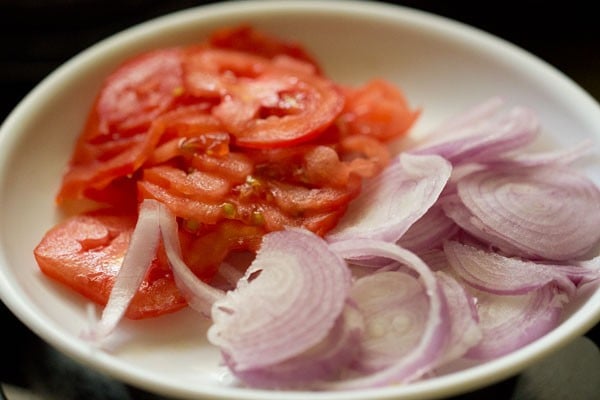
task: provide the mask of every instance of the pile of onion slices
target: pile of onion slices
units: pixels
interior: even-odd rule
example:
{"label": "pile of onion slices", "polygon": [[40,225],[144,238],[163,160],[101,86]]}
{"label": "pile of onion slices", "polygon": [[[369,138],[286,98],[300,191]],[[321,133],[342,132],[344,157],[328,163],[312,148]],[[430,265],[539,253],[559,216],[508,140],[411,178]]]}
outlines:
{"label": "pile of onion slices", "polygon": [[557,152],[535,153],[525,151],[539,135],[539,122],[535,113],[524,107],[507,107],[502,100],[493,98],[439,126],[429,140],[398,155],[384,172],[366,183],[359,197],[351,204],[341,223],[324,237],[296,228],[267,234],[252,264],[243,272],[224,264],[221,275],[231,282],[231,289],[218,289],[199,280],[182,261],[175,217],[159,201],[143,201],[131,244],[102,317],[84,336],[100,344],[117,326],[145,274],[161,239],[180,290],[185,294],[191,307],[213,321],[207,333],[209,341],[220,349],[225,364],[244,386],[283,389],[342,390],[408,383],[457,368],[461,361],[483,362],[506,355],[545,335],[560,323],[564,305],[576,297],[582,286],[599,282],[600,274],[600,190],[594,182],[576,170],[574,163],[587,155],[588,143]]}

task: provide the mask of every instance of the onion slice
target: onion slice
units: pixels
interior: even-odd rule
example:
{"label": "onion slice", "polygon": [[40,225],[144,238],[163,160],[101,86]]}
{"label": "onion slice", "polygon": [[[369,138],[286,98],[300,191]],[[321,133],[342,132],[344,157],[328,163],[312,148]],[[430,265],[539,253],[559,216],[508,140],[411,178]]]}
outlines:
{"label": "onion slice", "polygon": [[470,162],[487,162],[501,157],[507,152],[521,148],[530,143],[536,138],[539,132],[539,122],[536,115],[532,110],[522,107],[503,108],[504,103],[501,99],[493,98],[482,104],[475,107],[445,124],[440,125],[430,136],[434,136],[432,140],[424,143],[410,152],[414,154],[437,154],[445,158],[454,165]]}
{"label": "onion slice", "polygon": [[486,160],[480,161],[489,167],[496,168],[502,167],[505,168],[509,167],[514,168],[550,166],[555,165],[568,165],[589,155],[594,150],[594,144],[592,140],[584,140],[574,146],[552,151],[527,154],[515,154],[498,159]]}
{"label": "onion slice", "polygon": [[366,329],[362,345],[361,357],[353,364],[354,368],[364,372],[373,372],[388,367],[411,351],[418,343],[427,324],[429,312],[429,301],[425,288],[417,278],[410,274],[397,270],[391,271],[376,272],[356,280],[351,289],[350,296],[352,300],[363,314]]}
{"label": "onion slice", "polygon": [[445,271],[437,271],[436,276],[442,288],[448,306],[450,321],[449,339],[444,353],[437,362],[436,367],[441,367],[464,356],[470,349],[478,344],[483,339],[483,334],[479,325],[479,318],[476,307],[476,299],[449,273]]}
{"label": "onion slice", "polygon": [[306,389],[314,386],[316,382],[323,382],[329,380],[340,379],[346,367],[360,355],[361,349],[361,341],[364,329],[363,316],[353,305],[347,304],[343,312],[338,318],[332,328],[324,339],[316,345],[308,349],[299,355],[273,365],[246,370],[237,370],[233,367],[234,374],[242,381],[252,387],[275,389]]}
{"label": "onion slice", "polygon": [[228,364],[233,371],[253,370],[271,366],[299,355],[320,342],[327,336],[344,308],[350,285],[351,275],[346,263],[336,254],[330,251],[325,241],[308,230],[290,229],[266,234],[255,259],[233,291],[228,292],[225,297],[214,303],[212,310],[213,325],[208,330],[208,340],[220,348]]}
{"label": "onion slice", "polygon": [[[576,288],[572,280],[567,276],[564,266],[558,266],[539,264],[532,261],[506,257],[499,254],[459,243],[454,241],[450,241],[444,244],[444,251],[453,270],[468,284],[479,290],[497,294],[504,294],[521,295],[553,283],[572,296],[575,292]],[[584,273],[584,268],[578,268]]]}
{"label": "onion slice", "polygon": [[475,346],[468,351],[465,357],[483,361],[493,359],[510,353],[538,339],[556,327],[559,323],[564,303],[568,300],[566,295],[550,284],[540,289],[521,295],[507,296],[488,293],[474,290],[474,295],[477,299],[478,314],[480,319],[480,327],[483,333],[483,339]]}
{"label": "onion slice", "polygon": [[177,287],[183,294],[190,307],[207,317],[210,317],[212,306],[216,301],[224,297],[225,293],[221,290],[207,284],[197,277],[189,268],[182,259],[177,220],[174,214],[164,205],[160,203],[159,214],[159,222],[166,254],[172,269]]}
{"label": "onion slice", "polygon": [[366,182],[360,194],[350,205],[346,213],[335,228],[326,235],[326,240],[333,242],[356,238],[367,238],[395,242],[435,203],[451,174],[451,166],[444,158],[434,155],[413,155],[404,153],[399,156],[378,176]]}
{"label": "onion slice", "polygon": [[459,226],[445,214],[442,207],[437,203],[432,207],[419,219],[414,223],[400,239],[397,243],[402,247],[417,253],[428,251],[435,249],[441,249],[444,241],[449,239],[459,231]]}
{"label": "onion slice", "polygon": [[533,259],[570,260],[585,256],[600,240],[600,189],[588,178],[577,173],[573,169],[564,167],[546,167],[538,168],[486,170],[478,171],[461,178],[457,184],[458,196],[469,212],[467,220],[455,217],[455,222],[476,235],[482,231],[485,238],[508,254],[518,255]]}
{"label": "onion slice", "polygon": [[420,338],[410,351],[385,368],[366,376],[354,378],[343,381],[324,384],[323,389],[341,390],[383,386],[395,383],[401,383],[413,381],[420,378],[434,368],[439,358],[443,354],[447,340],[447,333],[449,328],[448,309],[441,287],[433,273],[423,261],[413,253],[392,243],[369,239],[355,239],[333,243],[329,247],[341,256],[349,260],[362,257],[366,254],[376,257],[388,258],[401,263],[418,274],[420,281],[423,286],[428,297],[429,307]]}
{"label": "onion slice", "polygon": [[138,219],[132,234],[129,245],[122,264],[112,287],[108,301],[102,313],[101,319],[87,332],[82,332],[82,337],[99,344],[112,333],[124,315],[131,301],[141,285],[148,269],[155,258],[160,238],[159,221],[159,213],[160,203],[154,200],[145,200],[140,204]]}

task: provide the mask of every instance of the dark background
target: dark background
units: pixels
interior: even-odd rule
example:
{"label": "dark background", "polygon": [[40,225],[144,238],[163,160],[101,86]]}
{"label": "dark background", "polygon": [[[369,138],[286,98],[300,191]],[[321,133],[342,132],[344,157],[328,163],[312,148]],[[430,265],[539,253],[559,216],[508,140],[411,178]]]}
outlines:
{"label": "dark background", "polygon": [[[179,1],[141,0],[0,0],[0,122],[4,119],[16,105],[33,87],[58,66],[94,43],[130,26],[170,12],[211,2],[184,0]],[[578,1],[560,2],[536,1],[403,1],[395,3],[442,15],[482,29],[511,42],[541,58],[567,75],[598,100],[600,100],[600,20],[591,2]],[[32,390],[45,399],[79,399],[134,400],[159,398],[87,370],[58,353],[37,338],[12,315],[4,305],[0,304],[0,325],[5,337],[12,335],[16,340],[4,341],[0,349],[0,381]],[[459,397],[463,399],[550,399],[539,389],[527,392],[522,390],[523,382],[530,375],[524,374],[472,394]],[[583,392],[579,392],[571,374],[574,369],[583,380],[599,381],[599,375],[586,375],[590,368],[600,369],[597,356],[589,369],[582,361],[583,354],[569,364],[566,356],[544,369],[552,369],[555,377],[551,379],[574,387],[571,398],[581,400],[593,399]],[[575,350],[598,355],[598,349],[589,340]],[[598,345],[600,327],[596,326],[586,335]]]}

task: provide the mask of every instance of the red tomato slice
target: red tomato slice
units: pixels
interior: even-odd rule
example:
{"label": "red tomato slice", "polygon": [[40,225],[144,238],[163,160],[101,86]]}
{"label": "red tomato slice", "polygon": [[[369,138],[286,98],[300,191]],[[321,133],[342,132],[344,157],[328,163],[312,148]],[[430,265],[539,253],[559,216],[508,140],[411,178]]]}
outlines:
{"label": "red tomato slice", "polygon": [[219,105],[213,109],[213,113],[235,137],[235,142],[238,146],[252,148],[271,148],[291,146],[314,138],[324,131],[340,113],[344,104],[344,97],[331,81],[312,74],[291,74],[283,69],[270,72],[251,80],[240,80]]}
{"label": "red tomato slice", "polygon": [[231,185],[226,179],[206,172],[196,170],[188,173],[172,166],[164,165],[144,169],[143,175],[143,179],[168,189],[173,192],[194,200],[209,202],[214,202],[224,199],[231,189]]}
{"label": "red tomato slice", "polygon": [[339,121],[340,128],[344,133],[368,135],[384,142],[404,135],[418,117],[419,112],[411,110],[405,97],[397,88],[386,81],[379,79],[374,79],[358,89],[346,89],[346,103]]}
{"label": "red tomato slice", "polygon": [[55,200],[60,204],[69,200],[86,198],[89,192],[102,192],[116,179],[133,175],[151,154],[165,129],[165,125],[159,121],[154,123],[147,133],[123,138],[118,138],[102,143],[91,143],[80,139],[75,149],[73,157],[66,172],[63,176],[61,186]]}
{"label": "red tomato slice", "polygon": [[216,224],[226,216],[221,203],[204,202],[188,198],[176,192],[164,187],[145,180],[140,180],[138,183],[138,195],[142,198],[149,198],[154,199],[166,205],[173,214],[186,220],[196,221],[197,223]]}
{"label": "red tomato slice", "polygon": [[164,125],[154,123],[159,116],[176,105],[182,103],[183,76],[180,49],[164,49],[143,54],[126,62],[108,77],[90,113],[86,125],[77,142],[67,172],[63,177],[63,182],[57,197],[57,202],[86,197],[86,191],[100,192],[115,179],[133,174],[150,155],[164,129]]}
{"label": "red tomato slice", "polygon": [[[33,252],[42,272],[53,279],[66,285],[92,301],[102,305],[107,303],[111,290],[125,254],[136,222],[136,216],[104,213],[89,213],[75,216],[65,220],[48,231]],[[157,255],[140,289],[133,299],[125,315],[132,319],[148,318],[176,311],[186,307],[187,303],[175,284],[170,268],[165,260],[164,256]]]}
{"label": "red tomato slice", "polygon": [[221,223],[204,232],[200,232],[196,235],[192,235],[186,240],[182,241],[182,251],[185,262],[196,275],[201,277],[206,275],[211,276],[215,274],[219,266],[228,255],[233,251],[250,251],[255,252],[259,249],[262,237],[266,231],[261,227],[247,225],[239,221],[231,220],[226,220]]}
{"label": "red tomato slice", "polygon": [[118,134],[127,136],[147,130],[154,119],[173,106],[179,99],[182,93],[183,85],[182,52],[178,49],[164,49],[143,54],[125,63],[109,76],[100,93],[97,106],[97,112],[99,116],[99,132],[106,135]]}

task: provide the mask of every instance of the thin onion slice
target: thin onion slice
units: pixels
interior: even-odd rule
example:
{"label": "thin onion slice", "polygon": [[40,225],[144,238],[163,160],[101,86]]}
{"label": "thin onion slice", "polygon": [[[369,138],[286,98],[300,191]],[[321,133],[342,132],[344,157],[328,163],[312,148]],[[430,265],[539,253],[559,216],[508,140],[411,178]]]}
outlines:
{"label": "thin onion slice", "polygon": [[[479,290],[497,294],[504,294],[521,295],[540,288],[551,283],[555,284],[570,295],[575,293],[576,288],[573,282],[565,272],[565,268],[551,265],[538,264],[532,261],[516,258],[506,257],[499,254],[459,243],[454,241],[450,241],[444,244],[444,251],[453,270],[468,284]],[[582,274],[584,269],[580,267]]]}
{"label": "thin onion slice", "polygon": [[350,272],[345,262],[328,248],[326,242],[309,231],[296,229],[267,233],[256,257],[235,289],[214,304],[212,310],[213,325],[208,330],[208,340],[221,349],[229,366],[235,371],[252,370],[271,366],[299,355],[324,339],[343,310],[350,286]]}
{"label": "thin onion slice", "polygon": [[444,241],[449,239],[458,232],[459,226],[445,214],[442,207],[436,204],[432,207],[419,219],[414,223],[400,239],[397,243],[402,247],[417,253],[441,248]]}
{"label": "thin onion slice", "polygon": [[534,153],[530,154],[512,154],[498,159],[486,160],[482,160],[481,162],[492,168],[497,168],[501,167],[506,168],[510,167],[513,168],[536,167],[557,165],[569,165],[591,153],[594,148],[592,140],[584,140],[576,145],[562,149],[545,152]]}
{"label": "thin onion slice", "polygon": [[500,99],[494,98],[482,104],[477,106],[436,129],[432,134],[433,140],[424,143],[410,152],[414,154],[437,154],[445,158],[454,165],[470,162],[485,162],[502,157],[507,152],[521,148],[530,143],[536,138],[539,132],[539,122],[536,115],[532,110],[522,107],[503,108],[504,102]]}
{"label": "thin onion slice", "polygon": [[413,253],[392,243],[369,239],[354,239],[331,244],[330,248],[341,256],[349,260],[369,254],[375,257],[387,258],[401,263],[418,274],[421,282],[428,296],[429,308],[420,339],[410,351],[390,365],[372,374],[343,381],[324,384],[323,389],[342,390],[384,386],[391,384],[409,382],[420,378],[425,374],[431,371],[445,350],[449,326],[449,321],[447,305],[441,287],[433,273],[423,261]]}
{"label": "thin onion slice", "polygon": [[479,325],[479,318],[476,307],[476,299],[469,293],[465,289],[448,271],[439,271],[435,274],[441,286],[448,306],[450,321],[449,339],[444,354],[439,359],[435,367],[438,368],[444,366],[462,357],[482,340],[483,334]]}
{"label": "thin onion slice", "polygon": [[365,323],[365,336],[362,342],[361,357],[353,363],[353,367],[363,372],[373,372],[388,367],[409,353],[418,343],[427,324],[429,312],[429,300],[425,289],[419,280],[412,275],[398,270],[390,271],[376,272],[356,280],[351,289],[350,297],[362,313]]}
{"label": "thin onion slice", "polygon": [[197,277],[189,268],[182,259],[177,220],[174,214],[164,205],[160,203],[159,214],[159,222],[166,254],[172,269],[177,287],[183,294],[189,306],[206,317],[210,317],[213,303],[225,296],[225,293],[221,290],[207,284]]}
{"label": "thin onion slice", "polygon": [[483,339],[475,346],[468,351],[465,357],[484,361],[497,358],[512,352],[538,339],[553,329],[559,324],[564,304],[568,301],[567,296],[555,287],[548,285],[540,289],[535,290],[523,295],[510,296],[493,294],[474,290],[473,294],[477,299],[478,314],[480,319],[480,327],[483,333]]}
{"label": "thin onion slice", "polygon": [[142,283],[148,269],[155,258],[160,238],[159,221],[159,211],[160,203],[154,200],[145,200],[140,204],[138,219],[130,240],[129,246],[112,288],[108,301],[104,309],[100,320],[86,332],[82,332],[82,337],[96,343],[100,343],[112,333],[124,315],[129,305]]}
{"label": "thin onion slice", "polygon": [[533,259],[568,260],[584,256],[600,241],[600,189],[588,178],[567,167],[485,170],[466,175],[457,183],[458,195],[470,214],[468,221],[455,218],[455,222],[469,230],[467,224],[474,226],[480,232],[484,232],[486,239],[507,253],[524,256]]}
{"label": "thin onion slice", "polygon": [[338,318],[332,328],[324,339],[316,345],[308,349],[299,355],[274,365],[247,370],[233,370],[236,377],[249,386],[254,387],[273,389],[305,389],[311,387],[317,382],[340,379],[346,367],[360,355],[361,349],[361,341],[364,329],[363,315],[352,305],[348,303],[343,312]]}
{"label": "thin onion slice", "polygon": [[404,153],[398,157],[380,174],[366,183],[358,197],[350,204],[347,212],[336,227],[326,235],[326,239],[331,242],[339,241],[354,238],[367,238],[395,242],[435,203],[451,174],[451,166],[444,158],[434,155],[412,155]]}

